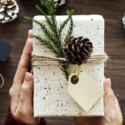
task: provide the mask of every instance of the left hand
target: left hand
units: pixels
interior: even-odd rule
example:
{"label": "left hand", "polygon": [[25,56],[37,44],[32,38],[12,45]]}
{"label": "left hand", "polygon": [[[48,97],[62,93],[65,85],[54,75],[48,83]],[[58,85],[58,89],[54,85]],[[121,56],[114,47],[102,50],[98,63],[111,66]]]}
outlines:
{"label": "left hand", "polygon": [[10,104],[11,106],[11,114],[18,119],[23,122],[27,124],[34,125],[38,125],[39,123],[39,118],[33,118],[33,86],[34,78],[32,74],[30,73],[28,73],[29,65],[31,57],[32,48],[33,44],[32,35],[32,30],[30,30],[28,36],[26,44],[24,48],[22,56],[17,69],[16,74],[14,79],[13,84],[9,92],[9,93],[11,100]]}

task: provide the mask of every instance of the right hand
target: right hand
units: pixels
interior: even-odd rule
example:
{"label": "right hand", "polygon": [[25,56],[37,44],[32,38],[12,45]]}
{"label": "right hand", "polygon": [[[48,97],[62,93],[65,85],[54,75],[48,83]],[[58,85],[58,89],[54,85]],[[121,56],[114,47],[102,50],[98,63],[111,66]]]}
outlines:
{"label": "right hand", "polygon": [[109,79],[105,79],[104,84],[104,89],[105,93],[104,96],[104,110],[105,116],[103,117],[82,117],[74,118],[74,120],[76,124],[77,125],[122,125],[123,121],[123,119],[121,111],[117,98],[115,96],[111,87],[111,80]]}

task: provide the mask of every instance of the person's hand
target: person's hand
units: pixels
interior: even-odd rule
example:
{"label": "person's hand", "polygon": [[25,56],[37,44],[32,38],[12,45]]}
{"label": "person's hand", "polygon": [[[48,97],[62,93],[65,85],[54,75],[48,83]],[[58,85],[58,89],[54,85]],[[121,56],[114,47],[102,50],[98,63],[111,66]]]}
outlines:
{"label": "person's hand", "polygon": [[30,73],[28,73],[29,66],[31,53],[32,51],[33,40],[32,39],[32,30],[30,30],[28,36],[26,44],[24,48],[22,56],[17,69],[16,74],[14,78],[13,84],[9,92],[9,93],[11,100],[10,107],[11,105],[11,113],[14,117],[27,124],[36,125],[40,124],[39,123],[39,119],[37,118],[33,118],[33,86],[34,78],[32,74]]}
{"label": "person's hand", "polygon": [[105,79],[104,84],[104,92],[105,90],[104,98],[104,112],[105,116],[103,117],[82,117],[74,118],[74,120],[76,124],[77,125],[122,125],[123,119],[121,111],[117,98],[115,96],[111,87],[111,80],[109,79]]}

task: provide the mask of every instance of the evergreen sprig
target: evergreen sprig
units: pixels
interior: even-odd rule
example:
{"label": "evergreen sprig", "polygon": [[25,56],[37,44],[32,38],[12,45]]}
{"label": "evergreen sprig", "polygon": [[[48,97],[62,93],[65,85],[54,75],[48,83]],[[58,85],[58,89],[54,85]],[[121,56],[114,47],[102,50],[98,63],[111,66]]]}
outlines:
{"label": "evergreen sprig", "polygon": [[[46,12],[47,10],[48,16],[37,4],[36,7],[45,17],[47,23],[50,29],[49,31],[44,24],[38,21],[33,19],[34,18],[26,17],[24,18],[28,20],[29,20],[39,25],[47,38],[47,40],[43,39],[41,36],[33,35],[34,39],[35,38],[44,45],[48,48],[49,48],[51,52],[55,53],[56,57],[64,57],[62,45],[61,36],[63,34],[61,34],[63,30],[70,20],[70,24],[69,29],[66,35],[64,42],[66,42],[69,36],[71,36],[71,35],[73,31],[73,24],[74,26],[72,16],[74,14],[74,10],[69,11],[68,9],[67,12],[68,18],[61,24],[59,28],[57,27],[56,14],[55,16],[56,11],[55,4],[54,6],[54,1],[52,0],[40,0],[43,6],[44,5],[46,8]],[[68,81],[68,76],[67,67],[66,65],[62,65],[60,69],[63,71],[66,78]],[[65,63],[63,62],[58,62],[61,63]]]}
{"label": "evergreen sprig", "polygon": [[52,44],[48,41],[44,39],[43,39],[39,36],[33,35],[32,37],[37,39],[38,41],[42,43],[42,45],[44,45],[48,48],[49,48],[51,52],[55,53],[57,56],[58,58],[59,56],[58,52]]}

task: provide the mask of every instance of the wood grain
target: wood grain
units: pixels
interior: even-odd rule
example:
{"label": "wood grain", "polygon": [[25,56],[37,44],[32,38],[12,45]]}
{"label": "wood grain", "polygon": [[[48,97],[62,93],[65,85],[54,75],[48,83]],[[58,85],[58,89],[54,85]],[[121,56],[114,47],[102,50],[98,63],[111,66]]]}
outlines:
{"label": "wood grain", "polygon": [[[123,116],[124,116],[124,125],[125,125],[125,30],[123,29],[122,20],[121,20],[124,14],[125,10],[125,0],[67,0],[67,3],[63,6],[58,9],[57,14],[58,15],[64,15],[66,14],[66,10],[69,9],[69,10],[74,9],[76,15],[80,15],[97,14],[103,15],[103,16],[105,20],[105,50],[108,54],[110,56],[110,60],[106,63],[105,71],[105,75],[106,77],[110,77],[112,80],[112,85],[114,92],[117,97],[119,101]],[[2,125],[4,121],[7,112],[7,108],[9,104],[10,99],[9,98],[8,92],[13,82],[13,78],[16,71],[17,66],[27,37],[28,30],[32,28],[32,23],[24,19],[24,16],[28,16],[32,17],[40,14],[35,8],[35,4],[39,4],[39,0],[18,0],[17,3],[19,4],[20,10],[19,17],[14,21],[13,22],[4,24],[0,24],[0,39],[12,45],[12,50],[9,57],[6,62],[0,62],[0,72],[4,76],[5,80],[5,84],[3,88],[1,89],[0,90],[0,125]],[[71,118],[46,118],[48,122],[48,125],[74,125],[73,119]]]}

